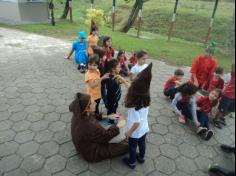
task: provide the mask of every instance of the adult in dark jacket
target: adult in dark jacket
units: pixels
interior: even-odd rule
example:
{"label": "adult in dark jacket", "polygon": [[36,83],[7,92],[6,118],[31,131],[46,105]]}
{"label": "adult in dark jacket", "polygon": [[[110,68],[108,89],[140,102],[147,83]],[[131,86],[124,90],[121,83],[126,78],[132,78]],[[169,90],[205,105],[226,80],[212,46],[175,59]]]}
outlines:
{"label": "adult in dark jacket", "polygon": [[75,99],[71,104],[69,108],[73,114],[71,126],[71,131],[72,139],[77,151],[81,154],[84,159],[89,162],[98,162],[107,159],[122,155],[128,152],[128,146],[127,142],[115,143],[109,143],[110,140],[119,135],[120,131],[119,129],[124,126],[125,120],[121,118],[116,126],[112,126],[106,130],[96,121],[94,113],[96,104],[89,95],[78,93]]}

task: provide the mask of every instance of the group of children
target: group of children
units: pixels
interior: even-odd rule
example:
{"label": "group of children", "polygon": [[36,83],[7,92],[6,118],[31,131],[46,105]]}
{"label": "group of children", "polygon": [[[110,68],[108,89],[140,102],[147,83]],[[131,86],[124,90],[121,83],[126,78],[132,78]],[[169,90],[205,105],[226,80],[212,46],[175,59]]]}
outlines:
{"label": "group of children", "polygon": [[[90,55],[88,59],[88,69],[85,75],[85,82],[87,86],[87,92],[95,101],[97,103],[96,108],[96,116],[98,120],[101,120],[102,116],[99,111],[99,104],[102,98],[104,103],[107,110],[107,116],[117,114],[117,118],[119,115],[117,111],[121,97],[122,92],[121,87],[122,84],[128,88],[128,92],[125,103],[126,108],[128,108],[127,131],[125,134],[128,139],[129,143],[129,150],[130,158],[124,158],[123,161],[126,165],[134,170],[135,166],[136,159],[141,163],[145,162],[144,158],[145,156],[146,135],[149,131],[148,122],[148,114],[149,110],[150,100],[149,86],[147,86],[147,90],[142,91],[143,83],[148,81],[147,85],[149,85],[151,81],[151,77],[147,78],[146,76],[151,74],[150,68],[145,62],[148,57],[147,53],[145,51],[141,51],[137,52],[137,64],[132,67],[129,75],[131,81],[127,81],[121,74],[122,67],[125,67],[121,63],[121,59],[125,58],[124,53],[118,55],[118,59],[108,59],[107,55],[108,51],[101,48],[96,47],[94,50],[94,54]],[[137,145],[141,149],[139,154],[136,153]],[[116,125],[114,120],[110,120],[110,123]],[[142,85],[137,89],[136,84]],[[147,68],[150,72],[144,72]],[[136,89],[139,92],[135,94]]]}
{"label": "group of children", "polygon": [[165,83],[164,88],[164,95],[168,97],[172,100],[172,105],[174,112],[178,115],[178,119],[180,123],[185,124],[187,120],[191,119],[194,123],[197,128],[197,133],[201,136],[206,140],[210,140],[214,133],[209,126],[209,115],[212,111],[213,108],[218,106],[218,110],[217,114],[213,118],[213,124],[217,127],[221,129],[222,125],[226,125],[225,116],[232,112],[235,112],[235,65],[233,62],[231,73],[231,78],[229,83],[225,83],[223,79],[224,72],[223,68],[218,67],[214,73],[211,77],[207,86],[202,90],[201,90],[190,81],[182,84],[184,73],[181,69],[176,70],[173,76]]}
{"label": "group of children", "polygon": [[[103,47],[96,46],[99,38],[97,36],[97,28],[91,29],[91,36],[86,41],[86,36],[84,32],[79,32],[80,41],[75,42],[67,59],[69,59],[75,50],[75,60],[81,73],[85,73],[85,82],[87,86],[87,92],[93,99],[97,103],[96,108],[96,116],[101,120],[101,115],[99,111],[99,104],[102,99],[107,110],[107,115],[118,114],[117,111],[122,92],[121,85],[125,85],[129,90],[125,99],[125,107],[128,108],[127,129],[126,135],[129,143],[129,158],[124,158],[123,162],[133,170],[136,165],[136,160],[140,163],[145,163],[145,145],[146,135],[149,131],[148,122],[148,115],[150,103],[150,89],[152,64],[145,64],[149,54],[143,50],[133,53],[129,64],[126,64],[128,60],[125,55],[125,51],[122,50],[118,52],[117,58],[115,58],[115,51],[112,47],[112,38],[107,36],[102,39]],[[223,68],[217,68],[214,75],[211,79],[207,88],[204,92],[203,96],[196,98],[199,90],[193,83],[189,82],[183,83],[184,72],[180,69],[176,70],[173,77],[168,80],[164,87],[164,95],[171,99],[174,112],[179,115],[179,123],[185,123],[189,119],[193,120],[197,128],[197,133],[203,136],[205,140],[209,140],[213,136],[213,132],[209,127],[209,120],[208,115],[215,106],[219,105],[219,111],[216,116],[215,124],[220,123],[225,124],[224,117],[230,112],[234,111],[234,103],[235,95],[234,91],[235,83],[235,70],[233,64],[231,80],[226,86],[222,78],[223,72]],[[129,76],[131,81],[127,81],[124,77]],[[138,146],[140,154],[135,152]],[[88,47],[90,48],[88,53]]]}
{"label": "group of children", "polygon": [[[106,53],[102,48],[96,47],[94,50],[94,54],[90,55],[88,59],[88,69],[85,75],[85,81],[87,85],[87,92],[97,103],[96,113],[99,117],[100,112],[99,111],[99,105],[101,98],[104,103],[107,110],[107,115],[119,113],[117,111],[122,92],[121,89],[121,84],[124,84],[128,89],[130,82],[120,75],[122,66],[118,59],[107,59]],[[129,75],[131,80],[134,80],[135,77],[148,66],[145,62],[148,57],[146,51],[138,51],[137,54],[137,64],[134,66],[132,68]]]}
{"label": "group of children", "polygon": [[[86,33],[82,31],[78,33],[79,41],[75,41],[72,45],[72,49],[66,59],[71,59],[72,54],[75,52],[75,61],[77,65],[78,63],[78,69],[81,73],[85,73],[87,71],[88,67],[88,61],[89,57],[93,54],[98,54],[102,52],[97,50],[102,49],[104,53],[104,58],[98,62],[100,62],[100,68],[104,67],[105,61],[105,60],[109,61],[113,59],[115,56],[116,51],[115,50],[112,46],[112,38],[109,36],[105,36],[102,40],[102,46],[98,48],[99,39],[100,41],[98,34],[98,28],[94,25],[91,29],[90,35],[86,38]],[[130,75],[130,71],[133,66],[137,64],[137,62],[136,53],[134,52],[131,58],[128,60],[125,54],[125,50],[119,50],[116,58],[118,61],[120,65],[121,69],[119,73],[121,76],[126,77]],[[100,58],[101,59],[102,55]]]}

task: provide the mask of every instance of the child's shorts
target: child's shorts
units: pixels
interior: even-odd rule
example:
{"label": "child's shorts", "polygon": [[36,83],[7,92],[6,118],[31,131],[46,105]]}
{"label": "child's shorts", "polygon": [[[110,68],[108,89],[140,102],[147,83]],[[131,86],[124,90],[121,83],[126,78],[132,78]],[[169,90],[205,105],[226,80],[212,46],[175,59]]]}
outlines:
{"label": "child's shorts", "polygon": [[220,102],[219,108],[218,108],[220,112],[224,113],[225,114],[232,112],[235,112],[235,99],[231,99],[227,97],[223,96]]}

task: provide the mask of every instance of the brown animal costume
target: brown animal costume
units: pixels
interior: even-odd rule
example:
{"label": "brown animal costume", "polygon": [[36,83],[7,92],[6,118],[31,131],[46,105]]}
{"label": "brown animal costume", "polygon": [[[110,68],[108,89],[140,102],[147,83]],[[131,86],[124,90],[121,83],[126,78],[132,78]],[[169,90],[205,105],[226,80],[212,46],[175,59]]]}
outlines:
{"label": "brown animal costume", "polygon": [[94,114],[84,113],[84,111],[89,105],[91,98],[89,95],[78,93],[75,100],[70,104],[70,110],[73,114],[71,126],[71,131],[72,139],[77,151],[81,154],[86,161],[91,162],[97,162],[124,154],[128,152],[128,145],[126,142],[116,143],[109,143],[110,140],[118,135],[119,135],[119,127],[113,126],[106,130],[101,126],[97,122],[94,117]]}

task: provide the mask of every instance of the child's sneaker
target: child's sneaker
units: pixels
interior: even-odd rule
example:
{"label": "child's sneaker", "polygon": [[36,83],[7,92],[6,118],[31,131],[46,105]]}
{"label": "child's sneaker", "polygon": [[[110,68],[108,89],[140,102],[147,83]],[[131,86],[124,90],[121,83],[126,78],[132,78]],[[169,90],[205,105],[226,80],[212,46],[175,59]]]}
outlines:
{"label": "child's sneaker", "polygon": [[200,135],[205,134],[206,133],[208,129],[204,127],[199,127],[197,130],[197,134]]}
{"label": "child's sneaker", "polygon": [[137,152],[136,156],[138,163],[143,164],[145,163],[145,159],[140,158],[139,154]]}
{"label": "child's sneaker", "polygon": [[222,144],[221,147],[222,150],[226,153],[235,153],[235,147],[233,147],[226,145]]}
{"label": "child's sneaker", "polygon": [[183,124],[187,123],[186,122],[186,120],[185,116],[179,116],[179,122]]}
{"label": "child's sneaker", "polygon": [[228,175],[229,171],[224,168],[221,167],[216,165],[217,166],[210,166],[209,171],[210,175],[221,175],[225,176]]}
{"label": "child's sneaker", "polygon": [[212,130],[208,130],[207,134],[206,132],[205,140],[208,141],[213,137],[214,133]]}
{"label": "child's sneaker", "polygon": [[81,74],[82,72],[82,74],[86,73],[86,68],[84,64],[80,64],[79,68],[78,68]]}
{"label": "child's sneaker", "polygon": [[222,129],[222,126],[219,120],[213,120],[213,122],[214,126],[220,129]]}
{"label": "child's sneaker", "polygon": [[129,160],[126,156],[125,158],[122,159],[124,160],[122,160],[125,165],[126,165],[131,169],[135,169],[136,165],[137,164],[131,164],[130,165]]}
{"label": "child's sneaker", "polygon": [[220,123],[225,126],[227,126],[226,119],[224,118],[220,118]]}

